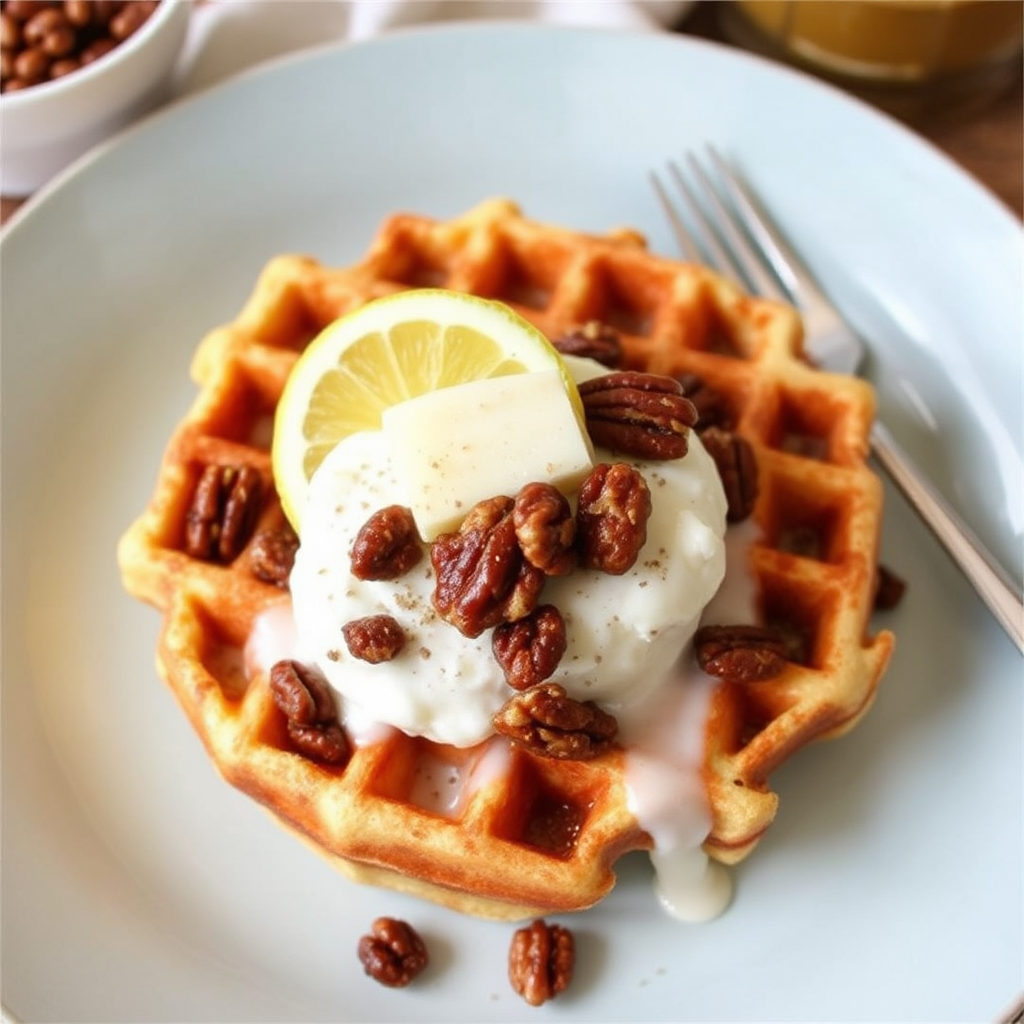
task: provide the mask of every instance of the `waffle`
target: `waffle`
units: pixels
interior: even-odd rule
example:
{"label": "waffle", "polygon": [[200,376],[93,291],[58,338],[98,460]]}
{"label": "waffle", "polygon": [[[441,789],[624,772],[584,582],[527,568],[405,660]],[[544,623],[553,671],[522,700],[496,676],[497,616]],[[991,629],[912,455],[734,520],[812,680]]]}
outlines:
{"label": "waffle", "polygon": [[120,541],[119,558],[126,590],[163,612],[157,665],[225,779],[254,798],[352,878],[426,896],[467,913],[506,919],[581,909],[599,901],[614,885],[614,863],[624,852],[653,846],[627,805],[624,751],[617,747],[591,761],[557,761],[512,747],[506,769],[466,795],[457,814],[441,813],[417,796],[423,772],[466,779],[485,751],[457,750],[394,732],[377,744],[357,747],[341,766],[321,765],[295,752],[264,673],[246,668],[245,648],[256,614],[289,601],[288,592],[253,576],[245,550],[228,564],[191,558],[184,543],[185,519],[201,472],[208,464],[255,467],[265,491],[256,531],[284,523],[270,471],[270,447],[274,407],[292,365],[307,343],[338,316],[374,297],[412,287],[442,287],[503,300],[554,339],[580,323],[596,319],[620,332],[626,368],[669,374],[694,373],[720,396],[732,427],[753,446],[760,479],[749,564],[763,620],[801,638],[800,654],[774,679],[748,684],[724,681],[715,688],[706,728],[704,778],[713,820],[704,850],[718,861],[734,864],[750,852],[773,820],[779,800],[769,785],[772,771],[810,741],[840,735],[866,713],[894,646],[889,632],[870,635],[882,499],[879,481],[864,463],[874,394],[862,381],[817,372],[801,354],[801,322],[789,308],[746,296],[705,268],[653,256],[638,233],[624,229],[599,238],[528,220],[510,200],[491,200],[448,222],[402,213],[387,219],[361,262],[344,269],[328,269],[309,257],[281,256],[269,262],[236,320],[204,337],[191,364],[199,394],[168,445],[152,501]]}

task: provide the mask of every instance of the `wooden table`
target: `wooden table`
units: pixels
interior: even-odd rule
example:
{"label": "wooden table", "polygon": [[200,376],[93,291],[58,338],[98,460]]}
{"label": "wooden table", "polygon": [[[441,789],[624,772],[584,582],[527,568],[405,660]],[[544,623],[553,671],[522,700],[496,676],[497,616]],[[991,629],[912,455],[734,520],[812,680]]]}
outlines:
{"label": "wooden table", "polygon": [[[913,127],[985,185],[1019,218],[1024,217],[1024,86],[1019,75],[1017,83],[983,111],[967,119]],[[721,0],[703,0],[676,28],[682,34],[724,42],[715,8]],[[0,223],[5,222],[23,200],[5,197],[0,200]]]}

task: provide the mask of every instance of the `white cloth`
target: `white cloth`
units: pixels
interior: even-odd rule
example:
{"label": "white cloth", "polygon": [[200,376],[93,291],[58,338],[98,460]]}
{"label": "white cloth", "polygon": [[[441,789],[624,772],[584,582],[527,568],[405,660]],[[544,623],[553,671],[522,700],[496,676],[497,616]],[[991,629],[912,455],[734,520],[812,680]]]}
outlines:
{"label": "white cloth", "polygon": [[643,30],[656,30],[676,26],[692,5],[692,0],[211,0],[194,8],[187,44],[179,67],[175,90],[178,96],[197,91],[274,57],[333,42],[365,40],[394,29],[429,23],[494,19]]}

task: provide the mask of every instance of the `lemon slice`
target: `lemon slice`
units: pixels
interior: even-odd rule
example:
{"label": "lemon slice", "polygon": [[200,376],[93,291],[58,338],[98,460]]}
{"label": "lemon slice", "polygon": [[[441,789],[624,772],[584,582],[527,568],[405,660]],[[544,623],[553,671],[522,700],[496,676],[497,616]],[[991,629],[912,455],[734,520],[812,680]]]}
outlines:
{"label": "lemon slice", "polygon": [[335,444],[355,432],[380,429],[384,409],[428,392],[481,379],[558,369],[580,425],[585,421],[577,389],[561,357],[544,335],[511,309],[499,302],[439,289],[416,289],[375,300],[333,322],[309,345],[294,366],[282,394],[275,417],[272,458],[275,481],[285,514],[298,532],[309,479]]}

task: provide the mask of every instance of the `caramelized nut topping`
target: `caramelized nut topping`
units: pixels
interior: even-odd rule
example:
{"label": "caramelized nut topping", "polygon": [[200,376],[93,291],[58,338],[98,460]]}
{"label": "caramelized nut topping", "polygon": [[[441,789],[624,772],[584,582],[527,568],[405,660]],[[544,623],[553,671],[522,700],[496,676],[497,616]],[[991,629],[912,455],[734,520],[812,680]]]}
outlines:
{"label": "caramelized nut topping", "polygon": [[675,378],[681,385],[685,395],[695,407],[698,418],[694,428],[699,434],[711,427],[716,426],[726,430],[731,429],[731,421],[729,413],[722,396],[697,375],[692,373],[682,373]]}
{"label": "caramelized nut topping", "polygon": [[694,638],[696,658],[702,670],[710,675],[743,683],[755,682],[775,677],[781,673],[786,664],[787,646],[784,638],[776,631],[770,628],[752,625],[715,625],[700,628]]}
{"label": "caramelized nut topping", "polygon": [[393,505],[381,509],[372,514],[356,535],[350,556],[352,573],[360,580],[391,580],[399,578],[418,563],[423,554],[411,510],[403,506]]}
{"label": "caramelized nut topping", "polygon": [[571,931],[557,924],[549,925],[542,919],[536,919],[527,927],[521,928],[514,933],[509,956],[509,979],[514,990],[531,1006],[538,1006],[565,990],[571,982],[575,961],[574,937]]}
{"label": "caramelized nut topping", "polygon": [[273,665],[270,675],[270,691],[278,708],[286,717],[289,736],[299,752],[312,759],[329,763],[341,763],[348,755],[348,741],[338,722],[334,696],[326,681],[316,669],[293,660],[282,660]]}
{"label": "caramelized nut topping", "polygon": [[727,518],[729,522],[738,522],[750,516],[756,503],[759,488],[757,463],[752,446],[740,435],[728,432],[713,426],[700,434],[701,439],[717,467],[727,499]]}
{"label": "caramelized nut topping", "polygon": [[566,760],[587,760],[598,756],[610,748],[619,729],[615,718],[598,707],[593,701],[581,702],[569,697],[563,687],[554,683],[542,683],[511,697],[494,717],[493,722],[497,732],[510,738],[512,742],[542,756]]}
{"label": "caramelized nut topping", "polygon": [[366,974],[386,987],[404,987],[425,969],[429,961],[426,945],[413,927],[401,920],[382,916],[374,921],[369,934],[362,936],[358,945],[358,955]]}
{"label": "caramelized nut topping", "polygon": [[437,614],[471,638],[503,621],[515,621],[526,616],[534,609],[545,578],[543,573],[524,559],[516,537],[513,514],[514,502],[511,498],[500,496],[479,502],[468,514],[457,532],[439,535],[430,547],[430,556],[435,574],[433,604]]}
{"label": "caramelized nut topping", "polygon": [[351,654],[355,657],[372,664],[376,664],[392,660],[401,650],[404,645],[406,638],[401,626],[391,615],[379,614],[364,617],[347,623],[342,628],[343,637]]}
{"label": "caramelized nut topping", "polygon": [[190,557],[229,564],[241,553],[251,534],[259,515],[263,488],[260,472],[249,466],[222,466],[210,464],[206,466],[196,486],[186,520],[185,551]]}
{"label": "caramelized nut topping", "polygon": [[576,532],[576,523],[569,503],[557,488],[547,483],[538,482],[525,485],[516,496],[513,512],[513,519],[517,541],[527,561],[547,575],[560,576],[570,574],[576,563],[576,554],[573,546]]}
{"label": "caramelized nut topping", "polygon": [[620,371],[585,381],[578,387],[585,413],[587,428],[594,443],[619,453],[639,458],[663,460],[681,458],[687,453],[689,429],[697,422],[697,410],[684,395],[682,385],[674,378],[648,373]]}
{"label": "caramelized nut topping", "polygon": [[598,320],[591,320],[571,329],[561,337],[554,340],[553,345],[561,354],[592,359],[614,370],[622,365],[623,353],[621,339],[615,330]]}
{"label": "caramelized nut topping", "polygon": [[584,481],[579,491],[577,515],[577,528],[581,562],[584,567],[598,569],[613,575],[620,575],[632,568],[646,540],[646,525],[652,509],[650,492],[640,471],[623,463],[597,465]]}
{"label": "caramelized nut topping", "polygon": [[262,530],[255,535],[249,551],[249,559],[250,571],[259,579],[283,589],[289,589],[289,579],[299,544],[298,537],[290,527]]}
{"label": "caramelized nut topping", "polygon": [[551,605],[543,605],[524,618],[512,623],[499,624],[494,630],[492,637],[492,648],[495,659],[504,672],[508,685],[517,690],[525,690],[545,680],[555,671],[566,649],[567,643],[565,623],[557,608]]}

